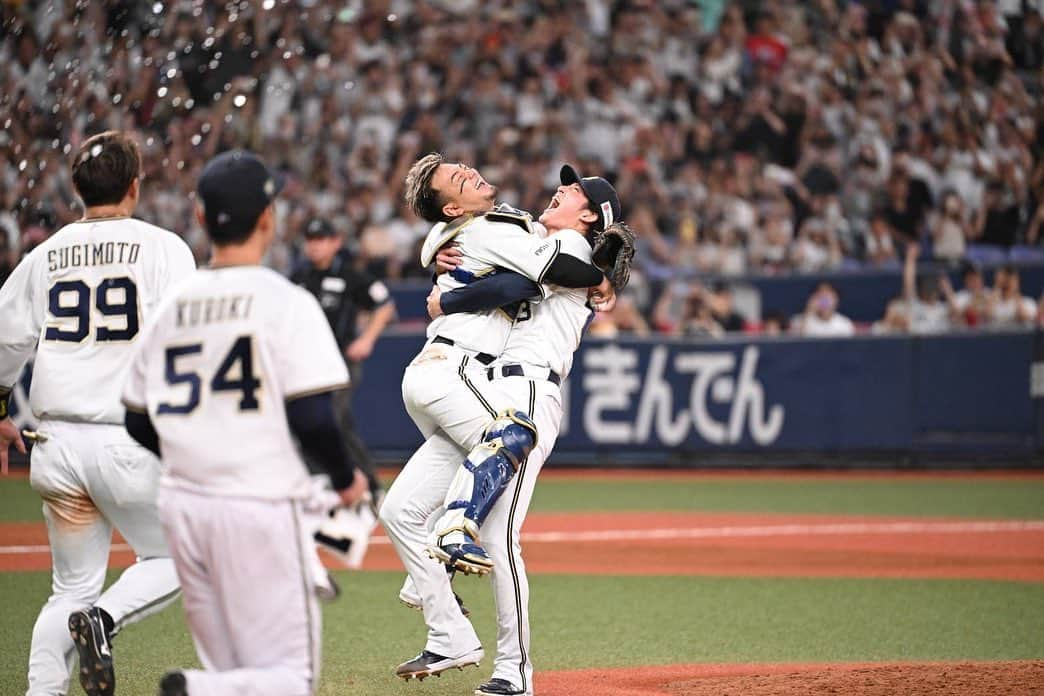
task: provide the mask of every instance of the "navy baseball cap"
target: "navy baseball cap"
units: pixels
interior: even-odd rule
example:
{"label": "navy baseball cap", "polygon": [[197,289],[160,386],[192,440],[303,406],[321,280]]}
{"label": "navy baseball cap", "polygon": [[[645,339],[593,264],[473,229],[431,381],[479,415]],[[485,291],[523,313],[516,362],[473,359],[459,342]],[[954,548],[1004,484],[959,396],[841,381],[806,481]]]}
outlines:
{"label": "navy baseball cap", "polygon": [[208,235],[215,243],[235,242],[246,238],[253,229],[260,215],[282,189],[285,182],[282,177],[268,169],[254,153],[241,150],[231,150],[214,157],[205,165],[197,184],[197,192],[203,206]]}
{"label": "navy baseball cap", "polygon": [[622,219],[622,213],[621,204],[617,193],[613,186],[605,179],[600,177],[581,177],[577,171],[571,165],[567,164],[560,169],[560,180],[562,184],[568,186],[577,182],[599,216],[599,220],[594,226],[596,230],[603,230],[614,222]]}

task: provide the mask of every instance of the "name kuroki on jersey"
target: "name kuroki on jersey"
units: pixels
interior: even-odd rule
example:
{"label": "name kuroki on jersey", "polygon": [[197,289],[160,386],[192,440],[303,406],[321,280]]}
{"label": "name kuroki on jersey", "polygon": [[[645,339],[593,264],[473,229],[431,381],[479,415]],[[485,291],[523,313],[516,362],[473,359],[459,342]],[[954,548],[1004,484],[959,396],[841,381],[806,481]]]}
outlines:
{"label": "name kuroki on jersey", "polygon": [[198,326],[225,321],[244,320],[249,318],[252,305],[252,295],[235,295],[229,296],[189,299],[178,301],[176,309],[176,324],[178,328]]}
{"label": "name kuroki on jersey", "polygon": [[138,259],[140,248],[140,243],[120,242],[103,242],[95,244],[79,244],[66,246],[51,250],[47,253],[48,265],[48,271],[52,272],[71,267],[84,266],[84,267],[123,263],[134,264]]}

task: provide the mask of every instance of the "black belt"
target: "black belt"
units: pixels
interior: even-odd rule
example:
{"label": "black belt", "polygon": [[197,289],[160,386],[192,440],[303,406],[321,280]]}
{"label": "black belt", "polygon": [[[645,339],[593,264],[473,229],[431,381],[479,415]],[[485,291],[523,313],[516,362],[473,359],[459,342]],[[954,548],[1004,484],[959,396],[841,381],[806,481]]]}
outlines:
{"label": "black belt", "polygon": [[[485,353],[475,353],[474,358],[483,365],[488,365],[496,359],[495,356]],[[432,339],[432,343],[439,343],[452,346],[455,345],[455,341],[451,339],[441,336],[437,336]]]}
{"label": "black belt", "polygon": [[[498,376],[504,377],[517,376],[527,376],[522,366],[517,364],[512,364],[493,367],[487,369],[486,373],[489,380],[493,380]],[[548,370],[547,380],[559,387],[561,383],[561,377],[552,370]]]}

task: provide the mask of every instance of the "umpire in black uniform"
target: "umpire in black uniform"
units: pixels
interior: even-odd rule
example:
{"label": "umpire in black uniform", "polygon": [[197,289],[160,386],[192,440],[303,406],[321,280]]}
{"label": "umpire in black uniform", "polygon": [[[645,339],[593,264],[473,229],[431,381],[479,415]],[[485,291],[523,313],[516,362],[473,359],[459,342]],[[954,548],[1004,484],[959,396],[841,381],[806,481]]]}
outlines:
{"label": "umpire in black uniform", "polygon": [[[344,356],[351,378],[351,386],[334,394],[334,406],[340,419],[345,442],[355,464],[367,474],[375,503],[380,501],[382,493],[378,476],[368,450],[355,431],[351,403],[352,392],[361,375],[361,363],[371,355],[377,339],[395,315],[395,306],[385,285],[369,274],[353,267],[350,254],[343,246],[343,239],[329,222],[320,218],[309,220],[304,229],[304,257],[291,274],[291,281],[305,288],[319,300]],[[371,311],[369,321],[361,332],[356,328],[359,310]]]}

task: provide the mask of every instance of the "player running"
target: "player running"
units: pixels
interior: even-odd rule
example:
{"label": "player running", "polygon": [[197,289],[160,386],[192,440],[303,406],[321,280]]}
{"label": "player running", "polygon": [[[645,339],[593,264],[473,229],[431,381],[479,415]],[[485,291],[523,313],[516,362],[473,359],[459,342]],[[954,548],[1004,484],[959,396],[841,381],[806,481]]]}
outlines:
{"label": "player running", "polygon": [[[497,617],[497,651],[492,678],[478,687],[474,694],[493,696],[533,694],[533,668],[530,659],[529,588],[520,546],[520,530],[526,516],[540,470],[554,446],[562,421],[561,383],[568,374],[583,333],[593,313],[585,291],[565,288],[540,288],[520,275],[506,271],[444,294],[436,287],[429,298],[429,312],[434,316],[487,309],[545,294],[546,300],[532,304],[529,318],[517,321],[501,357],[487,368],[486,377],[516,400],[528,397],[539,441],[520,465],[502,500],[493,506],[482,528],[483,544],[493,563],[492,579]],[[581,178],[569,164],[561,169],[561,185],[538,221],[547,227],[548,241],[586,261],[592,260],[593,235],[598,233],[597,263],[616,269],[611,275],[619,291],[625,285],[633,247],[633,235],[620,221],[621,207],[616,191],[601,177]],[[439,254],[439,269],[453,272],[460,253],[452,249]],[[619,242],[623,249],[610,249]],[[614,253],[624,259],[609,258]]]}
{"label": "player running", "polygon": [[[75,649],[79,652],[80,683],[89,696],[114,694],[115,680],[111,640],[121,628],[159,611],[176,599],[179,584],[159,524],[155,502],[159,469],[157,458],[127,436],[119,393],[132,351],[161,298],[195,267],[189,247],[176,235],[132,217],[139,198],[141,162],[136,143],[125,134],[111,131],[92,136],[79,149],[72,163],[72,181],[86,209],[83,219],[62,228],[23,259],[0,291],[0,457],[5,460],[11,444],[24,453],[24,445],[5,408],[8,396],[28,357],[37,350],[29,404],[40,423],[31,457],[30,485],[41,496],[52,556],[52,593],[35,623],[30,651],[27,694],[64,694],[68,691]],[[139,560],[103,593],[113,527],[128,541]]]}
{"label": "player running", "polygon": [[183,587],[185,612],[204,670],[172,671],[161,682],[161,696],[227,696],[231,694],[302,696],[314,693],[319,677],[320,617],[315,588],[327,580],[319,576],[311,533],[304,519],[312,481],[292,437],[327,471],[345,506],[357,502],[366,492],[367,478],[346,465],[345,447],[332,406],[332,392],[345,387],[349,376],[330,328],[316,299],[260,263],[275,234],[274,198],[280,185],[256,155],[230,150],[207,163],[198,182],[199,218],[214,246],[212,265],[195,273],[158,309],[156,321],[137,351],[124,392],[128,431],[147,448],[163,452],[164,470],[158,495],[161,519]]}

